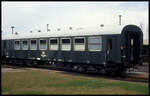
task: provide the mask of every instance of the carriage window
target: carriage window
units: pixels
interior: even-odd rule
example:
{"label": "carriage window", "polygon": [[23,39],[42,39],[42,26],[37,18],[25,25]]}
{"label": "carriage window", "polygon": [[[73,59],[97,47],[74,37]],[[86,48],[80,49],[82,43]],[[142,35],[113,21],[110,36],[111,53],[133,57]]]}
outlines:
{"label": "carriage window", "polygon": [[70,44],[70,39],[62,39],[62,44]]}
{"label": "carriage window", "polygon": [[15,42],[14,46],[15,50],[20,50],[20,41],[15,41]]}
{"label": "carriage window", "polygon": [[85,49],[85,38],[81,37],[78,37],[74,39],[74,50],[77,51],[84,51]]}
{"label": "carriage window", "polygon": [[35,40],[31,40],[31,43],[30,50],[36,50],[37,48],[37,41]]}
{"label": "carriage window", "polygon": [[41,42],[39,44],[40,46],[39,45],[40,50],[46,50],[47,48],[47,41],[43,39],[39,41]]}
{"label": "carriage window", "polygon": [[57,39],[51,39],[50,42],[50,44],[57,44]]}
{"label": "carriage window", "polygon": [[79,43],[83,44],[84,42],[84,38],[78,38],[80,39],[75,39],[75,42],[76,44]]}
{"label": "carriage window", "polygon": [[24,50],[28,50],[28,42],[29,41],[25,40],[23,41],[22,42],[22,49]]}
{"label": "carriage window", "polygon": [[71,50],[71,46],[70,39],[68,39],[64,38],[66,39],[61,39],[61,50],[67,51]]}
{"label": "carriage window", "polygon": [[53,38],[51,40],[50,38],[49,49],[52,50],[58,50],[58,39],[54,38]]}
{"label": "carriage window", "polygon": [[89,37],[88,42],[88,50],[91,51],[101,51],[102,49],[102,37]]}

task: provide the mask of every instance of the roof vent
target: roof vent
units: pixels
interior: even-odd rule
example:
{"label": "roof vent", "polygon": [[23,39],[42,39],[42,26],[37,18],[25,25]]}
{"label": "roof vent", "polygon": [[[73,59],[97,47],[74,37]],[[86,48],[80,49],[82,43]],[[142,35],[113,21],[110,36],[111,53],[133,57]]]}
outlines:
{"label": "roof vent", "polygon": [[57,31],[60,31],[60,28],[57,28]]}
{"label": "roof vent", "polygon": [[49,29],[47,29],[47,32],[52,31]]}
{"label": "roof vent", "polygon": [[32,31],[29,32],[32,33]]}
{"label": "roof vent", "polygon": [[100,27],[104,27],[104,24],[101,24]]}
{"label": "roof vent", "polygon": [[41,32],[41,30],[38,30],[38,32]]}
{"label": "roof vent", "polygon": [[83,28],[81,26],[80,28],[76,28],[76,30],[82,30]]}
{"label": "roof vent", "polygon": [[15,32],[15,35],[18,35],[18,32]]}
{"label": "roof vent", "polygon": [[70,27],[69,26],[69,30],[72,30],[74,28]]}

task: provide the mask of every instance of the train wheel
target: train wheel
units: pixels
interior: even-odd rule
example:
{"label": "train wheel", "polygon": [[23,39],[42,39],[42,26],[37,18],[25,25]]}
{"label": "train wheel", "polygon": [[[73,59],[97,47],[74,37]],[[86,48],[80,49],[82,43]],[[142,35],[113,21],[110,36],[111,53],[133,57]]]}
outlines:
{"label": "train wheel", "polygon": [[67,71],[72,71],[73,68],[72,67],[70,64],[66,64],[66,67]]}
{"label": "train wheel", "polygon": [[112,75],[113,73],[113,71],[107,68],[106,70],[105,68],[105,74],[108,75]]}
{"label": "train wheel", "polygon": [[79,65],[74,65],[73,68],[74,70],[80,73],[86,72],[86,67]]}
{"label": "train wheel", "polygon": [[126,74],[126,70],[121,70],[117,69],[119,70],[114,71],[114,74],[117,76],[125,76]]}

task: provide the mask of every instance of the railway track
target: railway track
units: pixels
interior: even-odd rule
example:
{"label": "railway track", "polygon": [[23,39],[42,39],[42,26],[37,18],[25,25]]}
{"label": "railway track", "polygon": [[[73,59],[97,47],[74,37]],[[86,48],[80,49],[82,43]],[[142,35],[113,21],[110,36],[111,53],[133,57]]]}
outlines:
{"label": "railway track", "polygon": [[142,72],[136,72],[132,73],[128,73],[126,76],[126,79],[129,80],[140,82],[144,82],[148,83],[149,82],[149,78],[148,73]]}
{"label": "railway track", "polygon": [[118,76],[110,74],[106,74],[102,72],[88,71],[83,73],[74,71],[72,70],[73,71],[68,71],[68,70],[63,68],[49,67],[44,67],[40,66],[39,68],[43,68],[56,70],[60,70],[68,73],[69,74],[74,74],[83,75],[95,77],[102,77],[110,79],[119,80],[125,81],[140,82],[148,83],[149,81],[148,73],[142,72],[129,72],[127,73],[123,76]]}
{"label": "railway track", "polygon": [[[145,73],[139,72],[139,73],[137,72],[133,73],[135,72],[130,72],[123,76],[110,75],[109,73],[109,75],[104,73],[91,71],[88,71],[84,73],[77,72],[72,70],[73,71],[69,71],[64,68],[58,67],[57,68],[53,66],[54,67],[50,66],[38,66],[34,67],[30,67],[33,68],[38,68],[42,69],[40,68],[44,69],[53,70],[62,71],[66,74],[83,75],[82,76],[98,77],[102,77],[108,79],[118,80],[125,81],[139,82],[148,83],[149,81],[149,79],[148,74],[150,73]],[[11,66],[11,68],[17,68],[15,69],[20,68],[23,66]],[[24,66],[26,67],[22,67],[25,68],[30,68],[28,67]]]}
{"label": "railway track", "polygon": [[102,77],[108,79],[117,80],[126,81],[135,82],[139,82],[148,83],[149,82],[148,73],[146,77],[140,77],[140,76],[136,74],[131,76],[132,75],[127,74],[124,76],[119,76],[111,75],[107,75],[104,73],[92,73],[88,72],[83,74],[79,73],[81,75],[85,75],[95,77]]}

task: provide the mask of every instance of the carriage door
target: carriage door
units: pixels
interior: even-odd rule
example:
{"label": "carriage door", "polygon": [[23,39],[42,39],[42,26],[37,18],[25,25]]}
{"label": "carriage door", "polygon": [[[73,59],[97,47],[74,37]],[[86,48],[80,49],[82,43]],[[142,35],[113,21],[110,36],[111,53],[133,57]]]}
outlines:
{"label": "carriage door", "polygon": [[136,65],[139,63],[140,57],[140,52],[141,48],[140,47],[140,43],[139,34],[137,33],[128,31],[126,35],[126,42],[125,47],[126,45],[125,51],[126,59],[128,63],[129,64],[131,65],[129,66]]}
{"label": "carriage door", "polygon": [[139,38],[139,34],[132,34],[131,37],[130,41],[131,43],[130,42],[131,47],[130,51],[131,49],[131,63],[133,64],[137,64],[139,62],[140,56],[140,48],[139,44],[140,46],[139,42],[140,44]]}
{"label": "carriage door", "polygon": [[106,54],[107,61],[112,61],[112,57],[111,59],[112,55],[111,57],[112,53],[112,38],[108,38],[110,39],[107,39],[107,53],[106,51],[107,56]]}

